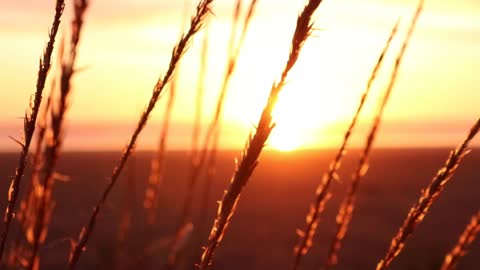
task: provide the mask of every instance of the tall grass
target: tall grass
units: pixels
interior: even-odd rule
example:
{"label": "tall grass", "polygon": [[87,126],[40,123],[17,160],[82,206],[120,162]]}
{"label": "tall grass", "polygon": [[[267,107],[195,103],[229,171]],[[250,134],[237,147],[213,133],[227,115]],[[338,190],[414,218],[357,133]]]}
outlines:
{"label": "tall grass", "polygon": [[[28,249],[20,244],[25,236],[27,236],[27,240],[29,240],[27,232],[29,231],[33,232],[33,228],[35,225],[35,221],[37,213],[36,209],[38,205],[36,193],[37,190],[41,189],[40,179],[40,175],[42,168],[42,153],[47,125],[48,112],[50,112],[51,96],[49,97],[38,122],[38,126],[36,129],[36,136],[35,149],[32,160],[32,175],[25,192],[26,196],[20,203],[19,208],[16,215],[16,219],[22,228],[18,231],[15,239],[10,249],[7,261],[7,265],[12,268],[17,267],[22,260],[27,256]],[[54,76],[52,81],[51,92],[53,92],[56,84]]]}
{"label": "tall grass", "polygon": [[77,241],[72,246],[68,261],[68,269],[75,269],[77,263],[81,254],[85,247],[95,226],[96,220],[101,208],[104,204],[118,179],[125,165],[133,150],[139,135],[147,123],[148,119],[165,87],[170,81],[173,76],[178,64],[188,47],[194,35],[199,32],[206,16],[210,10],[213,0],[201,0],[197,6],[195,15],[191,18],[189,30],[183,34],[172,52],[168,68],[164,75],[160,77],[156,83],[151,97],[146,109],[142,114],[117,166],[115,167],[109,180],[109,184],[103,192],[98,202],[94,208],[91,216],[86,226],[81,229]]}
{"label": "tall grass", "polygon": [[313,237],[318,226],[320,216],[329,197],[329,188],[332,181],[339,178],[337,172],[341,165],[342,160],[347,150],[347,146],[351,135],[356,125],[357,121],[364,106],[373,84],[382,65],[385,58],[385,56],[389,49],[392,41],[397,32],[399,24],[399,20],[393,28],[382,51],[377,60],[367,84],[366,88],[360,99],[358,106],[344,136],[342,143],[339,149],[330,165],[327,173],[323,175],[323,177],[315,192],[315,201],[311,206],[306,218],[306,225],[304,230],[298,230],[299,240],[298,244],[294,247],[294,258],[293,269],[295,270],[299,268],[302,258],[308,251],[312,244]]}
{"label": "tall grass", "polygon": [[248,138],[246,147],[241,159],[238,164],[231,182],[220,203],[214,223],[209,236],[208,242],[203,252],[199,265],[199,269],[206,269],[211,265],[214,255],[216,249],[222,240],[232,217],[235,211],[239,198],[244,186],[246,185],[256,166],[261,152],[271,132],[275,125],[273,121],[272,114],[275,104],[288,76],[289,72],[294,66],[297,61],[304,43],[311,34],[313,26],[312,17],[322,0],[310,0],[298,17],[296,27],[292,39],[289,57],[279,80],[272,85],[268,99],[253,135]]}
{"label": "tall grass", "polygon": [[[221,136],[221,124],[217,116],[213,119],[208,130],[213,130],[212,140],[206,164],[206,174],[204,188],[202,193],[204,198],[203,201],[200,216],[206,217],[208,213],[208,201],[210,197],[210,191],[213,180],[216,174],[217,158],[219,143],[219,139]],[[239,40],[237,43],[236,47],[233,47],[233,39],[230,47],[229,58],[227,66],[227,70],[222,84],[221,93],[217,102],[217,112],[219,110],[224,102],[225,94],[232,77],[238,61],[240,50],[243,46],[249,27],[250,23],[257,5],[257,0],[251,0],[248,10],[243,23],[243,28],[241,32]],[[204,141],[208,142],[208,138]]]}
{"label": "tall grass", "polygon": [[[159,201],[160,191],[164,181],[164,175],[166,167],[165,164],[165,157],[167,150],[167,143],[172,115],[176,97],[177,88],[179,80],[179,76],[175,76],[171,82],[169,94],[167,98],[166,105],[163,116],[159,142],[156,154],[152,160],[151,165],[151,170],[146,189],[143,203],[146,213],[147,223],[150,225],[154,225],[156,220],[157,210],[159,206]],[[184,18],[180,30],[183,31],[188,22],[188,16],[187,1],[184,1]]]}
{"label": "tall grass", "polygon": [[458,261],[468,252],[471,245],[475,240],[477,236],[480,231],[480,211],[472,216],[470,222],[460,236],[457,243],[453,248],[446,256],[441,267],[441,270],[452,270],[457,269],[458,265]]}
{"label": "tall grass", "polygon": [[[53,91],[50,98],[51,102],[49,114],[49,120],[47,139],[42,157],[44,163],[42,167],[42,174],[40,186],[34,187],[37,195],[37,205],[35,221],[32,227],[31,250],[31,255],[27,265],[27,270],[38,269],[39,260],[38,253],[40,245],[44,243],[48,232],[48,228],[55,203],[52,196],[53,186],[56,179],[55,171],[61,147],[63,143],[63,125],[68,107],[68,101],[72,88],[72,79],[76,69],[77,50],[81,35],[84,15],[88,5],[87,0],[76,0],[73,4],[74,17],[71,23],[71,30],[70,39],[68,45],[68,52],[65,52],[63,45],[59,51],[61,65],[59,77],[59,84],[58,93]],[[27,230],[27,235],[31,234]]]}
{"label": "tall grass", "polygon": [[0,261],[3,256],[5,245],[9,231],[10,226],[19,192],[21,180],[22,180],[26,166],[29,149],[33,136],[35,130],[37,117],[39,112],[42,99],[42,95],[51,64],[51,59],[54,48],[55,40],[60,24],[65,5],[64,0],[57,0],[56,2],[54,19],[49,34],[49,39],[45,48],[43,55],[40,59],[39,64],[39,69],[37,78],[36,89],[33,102],[25,114],[24,119],[24,141],[16,140],[22,148],[14,178],[11,181],[8,196],[8,203],[5,211],[5,215],[3,221],[3,228],[0,240]]}
{"label": "tall grass", "polygon": [[[190,217],[196,182],[198,181],[203,167],[209,155],[216,155],[216,148],[218,144],[218,140],[221,118],[223,111],[224,101],[226,96],[230,81],[234,73],[242,46],[257,2],[256,0],[252,0],[249,5],[248,12],[242,25],[239,24],[241,11],[241,0],[237,0],[234,11],[232,26],[228,49],[228,54],[227,69],[221,85],[220,93],[217,99],[214,115],[206,131],[201,151],[199,152],[198,161],[192,168],[187,186],[187,190],[181,215],[180,228],[187,222]],[[240,38],[238,42],[236,42],[237,36],[237,32],[239,27],[242,27]],[[211,157],[210,160],[215,160],[215,157]],[[210,152],[207,150],[211,148]]]}
{"label": "tall grass", "polygon": [[[166,70],[155,83],[152,94],[131,135],[124,151],[110,175],[106,188],[102,192],[88,220],[69,250],[67,269],[75,269],[92,236],[98,218],[120,176],[130,159],[131,170],[121,206],[122,210],[117,230],[112,242],[114,254],[108,258],[111,264],[109,269],[160,268],[167,270],[180,268],[182,262],[198,243],[192,243],[194,232],[194,196],[203,195],[200,207],[200,233],[207,219],[209,199],[218,159],[219,143],[221,136],[221,121],[228,89],[237,67],[239,56],[258,2],[250,0],[243,19],[242,14],[244,1],[238,0],[234,1],[233,21],[227,51],[225,72],[219,76],[220,89],[213,115],[202,138],[202,116],[204,112],[203,98],[205,93],[207,80],[209,35],[205,34],[201,51],[200,68],[195,99],[195,114],[186,194],[184,198],[176,197],[181,204],[180,221],[172,235],[157,237],[163,222],[157,218],[160,187],[165,169],[170,123],[176,91],[176,74],[180,63],[196,35],[204,25],[214,0],[199,0],[189,26],[172,51],[170,61]],[[56,199],[53,195],[54,182],[63,176],[55,172],[63,144],[65,116],[69,108],[69,98],[73,88],[72,80],[77,71],[76,65],[77,53],[88,0],[73,0],[74,9],[70,37],[60,45],[58,76],[53,78],[52,89],[47,104],[41,105],[43,91],[49,70],[55,39],[65,5],[64,1],[57,0],[55,14],[47,45],[41,59],[34,99],[25,115],[24,126],[24,141],[16,140],[22,147],[16,173],[11,183],[0,244],[0,260],[4,250],[12,219],[17,219],[20,226],[18,236],[13,240],[6,264],[2,261],[1,269],[40,269],[40,251],[46,240]],[[197,267],[202,270],[208,269],[212,264],[217,251],[231,223],[244,188],[248,183],[259,161],[260,156],[275,125],[272,113],[278,98],[301,54],[303,46],[314,30],[314,15],[323,0],[308,0],[297,19],[285,65],[278,79],[274,81],[260,117],[256,126],[247,139],[244,151],[237,164],[230,183],[221,200],[203,252]],[[399,28],[398,21],[393,28],[374,66],[339,148],[315,191],[315,197],[307,215],[304,230],[298,230],[299,238],[294,250],[293,270],[299,269],[303,258],[310,248],[324,207],[331,195],[330,190],[333,181],[339,178],[337,174],[347,150],[350,140],[379,71],[383,67]],[[349,187],[338,212],[336,232],[330,247],[325,269],[331,268],[337,263],[342,242],[347,232],[356,204],[358,188],[368,168],[368,161],[381,124],[384,111],[391,97],[403,58],[423,8],[424,0],[420,1],[394,62],[390,79],[373,120]],[[480,117],[473,126],[464,141],[455,149],[413,206],[399,230],[393,238],[385,255],[377,265],[377,270],[386,270],[403,249],[408,239],[425,216],[455,172],[468,150],[469,145],[480,130]],[[137,200],[133,197],[137,178],[134,172],[134,151],[140,135],[165,88],[170,86],[163,118],[158,149],[154,157],[143,204],[146,209],[147,237],[156,237],[149,241],[138,241],[136,227],[141,222],[134,222]],[[476,212],[452,249],[443,260],[442,270],[456,269],[459,261],[469,250],[480,229],[480,212]],[[32,160],[32,177],[15,218],[14,212],[22,178],[27,164],[29,148],[36,129],[37,140],[36,148]],[[206,167],[206,176],[202,194],[195,193],[195,185]],[[163,258],[165,254],[166,260],[151,262],[146,259]],[[139,252],[130,252],[129,247],[133,243]],[[45,109],[44,114],[40,112],[40,106]]]}
{"label": "tall grass", "polygon": [[[201,175],[202,170],[207,162],[207,177],[211,176],[213,163],[216,159],[216,150],[218,146],[218,140],[220,133],[221,121],[221,117],[223,113],[223,107],[230,81],[236,68],[240,52],[257,2],[256,0],[251,1],[243,23],[240,24],[242,5],[243,1],[237,0],[235,4],[232,25],[228,47],[228,59],[226,72],[223,79],[212,120],[207,128],[202,147],[196,158],[196,162],[191,162],[192,165],[187,185],[187,189],[180,217],[180,221],[177,227],[176,232],[170,247],[169,257],[165,269],[172,269],[176,263],[177,253],[180,251],[178,241],[185,241],[183,236],[185,229],[193,225],[191,221],[192,209],[195,192],[195,187]],[[237,39],[237,31],[242,30],[238,42]],[[212,180],[206,179],[207,184]]]}
{"label": "tall grass", "polygon": [[165,158],[167,147],[167,139],[168,139],[170,123],[174,105],[177,85],[177,76],[171,84],[166,106],[163,118],[158,147],[156,154],[151,163],[151,171],[145,193],[144,204],[144,208],[146,209],[147,223],[151,225],[155,223],[158,206],[159,194],[163,179],[165,167]]}
{"label": "tall grass", "polygon": [[[190,170],[191,172],[195,166],[199,166],[199,147],[201,127],[203,111],[203,102],[205,87],[205,83],[207,71],[209,50],[209,34],[207,30],[205,34],[202,44],[201,52],[199,77],[197,83],[197,92],[195,102],[195,109],[194,124],[192,133]],[[206,179],[204,186],[204,189],[202,193],[203,198],[202,199],[199,227],[199,232],[203,232],[206,227],[208,203],[210,196],[210,184]]]}
{"label": "tall grass", "polygon": [[331,243],[324,269],[329,269],[336,265],[338,261],[339,252],[341,248],[341,243],[348,230],[355,206],[359,185],[363,176],[366,174],[369,165],[368,162],[371,151],[378,132],[385,109],[391,96],[392,91],[395,85],[401,64],[408,45],[423,7],[423,0],[421,0],[418,5],[416,12],[411,22],[405,39],[396,58],[389,82],[384,95],[381,100],[379,109],[376,114],[365,142],[365,145],[363,149],[353,176],[352,182],[348,188],[346,197],[342,201],[336,218],[337,226],[335,235]]}
{"label": "tall grass", "polygon": [[466,138],[450,155],[446,162],[444,167],[440,169],[434,177],[432,181],[423,191],[418,201],[410,210],[407,217],[397,233],[392,240],[389,248],[385,256],[378,264],[376,269],[381,270],[386,269],[400,253],[404,247],[407,240],[417,227],[423,220],[433,203],[437,200],[445,186],[453,176],[461,161],[469,151],[467,149],[471,141],[477,134],[480,130],[480,117],[472,127]]}

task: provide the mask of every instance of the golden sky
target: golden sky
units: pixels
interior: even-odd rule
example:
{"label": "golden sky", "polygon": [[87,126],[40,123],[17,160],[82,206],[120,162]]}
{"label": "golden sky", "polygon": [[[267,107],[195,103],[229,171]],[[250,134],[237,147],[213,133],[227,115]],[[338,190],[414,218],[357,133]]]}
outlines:
{"label": "golden sky", "polygon": [[[120,150],[125,143],[149,97],[157,77],[165,70],[171,49],[177,38],[187,10],[190,15],[196,2],[191,0],[91,0],[79,54],[78,66],[86,68],[75,77],[65,139],[66,149],[99,149]],[[292,73],[277,109],[278,126],[272,140],[287,140],[299,148],[336,147],[355,108],[373,66],[393,25],[400,16],[404,19],[397,45],[401,39],[417,2],[400,0],[325,0],[316,17],[316,25],[319,29],[307,43],[299,61]],[[480,0],[427,0],[425,9],[404,59],[398,83],[386,112],[377,145],[385,147],[452,146],[457,144],[480,114],[479,106],[480,98]],[[270,86],[278,75],[287,56],[289,44],[298,11],[304,5],[303,1],[281,0],[260,0],[227,97],[221,145],[225,148],[241,148],[258,117]],[[0,0],[0,115],[0,150],[14,150],[16,146],[7,136],[19,137],[22,133],[22,116],[35,86],[38,59],[43,49],[53,14],[54,0],[30,0],[16,1]],[[199,35],[186,56],[179,72],[179,87],[169,143],[171,149],[189,149],[201,39]],[[216,3],[208,24],[210,41],[204,123],[209,121],[225,66],[226,46],[234,0],[223,0]],[[353,138],[353,146],[361,146],[366,128],[376,107],[376,100],[388,77],[389,65],[376,85],[361,121],[359,131]],[[157,143],[165,99],[161,99],[140,141],[139,148],[153,148]],[[61,33],[66,33],[71,8],[68,4]],[[395,55],[390,55],[390,64]]]}

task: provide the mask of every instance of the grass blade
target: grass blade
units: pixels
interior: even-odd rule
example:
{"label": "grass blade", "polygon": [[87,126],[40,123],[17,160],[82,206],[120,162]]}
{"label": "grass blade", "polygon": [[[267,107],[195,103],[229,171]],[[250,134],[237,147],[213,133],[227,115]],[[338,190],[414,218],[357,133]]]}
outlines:
{"label": "grass blade", "polygon": [[286,81],[289,72],[295,64],[299,56],[304,43],[311,34],[313,25],[311,17],[322,1],[320,0],[310,0],[302,11],[297,20],[296,28],[292,38],[290,53],[286,64],[279,80],[272,85],[268,99],[258,123],[254,134],[248,138],[246,147],[228,188],[223,197],[218,209],[217,216],[215,220],[209,236],[208,243],[202,255],[199,265],[200,270],[206,269],[211,265],[216,248],[218,247],[224,235],[232,217],[244,186],[246,185],[256,166],[261,152],[274,126],[272,115],[273,110],[279,95]]}

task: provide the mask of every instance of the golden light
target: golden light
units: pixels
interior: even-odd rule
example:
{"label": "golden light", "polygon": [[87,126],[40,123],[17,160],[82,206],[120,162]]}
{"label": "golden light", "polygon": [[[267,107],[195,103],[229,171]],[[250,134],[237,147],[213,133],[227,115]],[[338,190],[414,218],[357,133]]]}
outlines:
{"label": "golden light", "polygon": [[292,151],[298,149],[302,145],[302,141],[301,134],[298,130],[291,129],[287,126],[283,125],[284,126],[280,125],[275,128],[270,138],[269,142],[269,146],[270,146],[279,151],[286,152]]}
{"label": "golden light", "polygon": [[276,126],[273,130],[268,143],[269,146],[279,151],[291,151],[307,145],[307,138],[311,130],[313,124],[310,120],[312,110],[308,101],[309,97],[304,91],[296,91],[297,89],[288,88],[281,92],[277,103],[273,111],[273,115]]}

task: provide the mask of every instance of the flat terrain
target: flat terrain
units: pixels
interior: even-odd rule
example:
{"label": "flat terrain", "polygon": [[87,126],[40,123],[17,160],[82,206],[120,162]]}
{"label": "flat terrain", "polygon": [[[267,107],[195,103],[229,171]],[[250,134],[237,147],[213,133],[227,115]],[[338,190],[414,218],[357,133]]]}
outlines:
{"label": "flat terrain", "polygon": [[[289,153],[267,152],[263,154],[259,165],[241,198],[237,212],[217,254],[214,269],[242,270],[251,269],[289,269],[292,262],[292,252],[297,240],[295,228],[303,228],[308,207],[313,198],[315,187],[335,152],[330,150],[318,150]],[[159,269],[166,260],[166,248],[178,219],[188,177],[188,152],[172,152],[168,154],[166,175],[158,211],[158,224],[150,228],[145,225],[142,204],[152,153],[139,152],[128,167],[100,217],[95,233],[82,260],[79,269],[113,269],[116,262],[119,269]],[[391,239],[420,193],[448,157],[449,149],[374,149],[370,162],[370,169],[361,185],[357,207],[336,269],[373,269],[386,250]],[[390,269],[437,269],[445,254],[452,246],[471,216],[480,207],[480,151],[473,151],[463,162],[454,177],[408,243],[405,250]],[[87,220],[93,206],[106,184],[107,179],[120,153],[64,153],[60,158],[59,173],[70,176],[69,182],[58,182],[55,187],[56,208],[46,244],[41,251],[42,265],[49,269],[64,269],[71,237],[76,237],[79,230]],[[358,157],[358,152],[352,151],[348,155],[340,172],[341,181],[333,185],[333,196],[320,223],[313,247],[302,265],[302,269],[319,269],[326,257],[326,252],[334,230],[334,217]],[[221,152],[209,207],[208,226],[212,224],[218,201],[229,181],[234,168],[234,157],[241,152]],[[3,211],[5,205],[9,178],[14,172],[17,157],[16,153],[0,154],[0,202]],[[124,244],[118,244],[117,237],[121,213],[125,211],[129,206],[133,213],[131,228]],[[480,269],[480,244],[478,240],[472,251],[461,262],[459,269]],[[188,266],[198,260],[199,242],[205,240],[208,234],[201,226],[196,226]],[[197,186],[195,212],[199,212],[203,183],[203,179]],[[195,224],[199,224],[202,218],[197,215]],[[135,180],[129,185],[128,176]],[[15,238],[15,229],[10,237]],[[144,246],[150,247],[145,252]]]}

